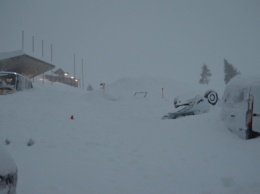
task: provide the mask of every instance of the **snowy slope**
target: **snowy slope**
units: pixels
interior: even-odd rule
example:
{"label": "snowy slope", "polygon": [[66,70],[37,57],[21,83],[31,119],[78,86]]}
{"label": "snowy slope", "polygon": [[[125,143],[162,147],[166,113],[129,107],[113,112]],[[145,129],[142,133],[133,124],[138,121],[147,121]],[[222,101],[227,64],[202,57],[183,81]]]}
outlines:
{"label": "snowy slope", "polygon": [[[85,92],[81,89],[69,87],[65,85],[36,82],[33,89],[16,93],[11,95],[0,96],[1,105],[0,118],[1,123],[0,134],[0,140],[4,147],[13,157],[18,167],[18,194],[47,194],[70,193],[81,194],[85,193],[98,194],[104,193],[109,194],[120,193],[124,194],[193,193],[260,193],[260,152],[258,151],[260,144],[260,138],[247,141],[241,139],[227,130],[219,117],[220,107],[214,105],[209,113],[172,120],[161,120],[163,115],[173,110],[173,98],[177,95],[191,91],[203,91],[207,89],[199,85],[193,85],[172,80],[150,77],[138,77],[136,78],[124,78],[112,84],[108,84],[105,90],[97,89],[91,92]],[[134,96],[135,92],[148,92],[145,98],[140,94]],[[36,143],[29,147],[25,144],[31,139]],[[10,140],[12,144],[4,145],[5,138]],[[224,88],[219,87],[215,89],[221,94]],[[161,87],[164,87],[164,95],[162,99]],[[74,115],[75,120],[70,120],[70,115]]]}

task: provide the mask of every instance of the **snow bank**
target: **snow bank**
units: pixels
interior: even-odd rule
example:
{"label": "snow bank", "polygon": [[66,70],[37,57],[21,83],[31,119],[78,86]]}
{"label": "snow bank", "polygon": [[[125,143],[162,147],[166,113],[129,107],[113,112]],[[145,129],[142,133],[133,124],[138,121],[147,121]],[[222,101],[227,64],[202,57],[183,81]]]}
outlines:
{"label": "snow bank", "polygon": [[5,176],[3,175],[7,175],[7,174],[16,172],[16,165],[12,157],[1,147],[0,148],[0,175]]}

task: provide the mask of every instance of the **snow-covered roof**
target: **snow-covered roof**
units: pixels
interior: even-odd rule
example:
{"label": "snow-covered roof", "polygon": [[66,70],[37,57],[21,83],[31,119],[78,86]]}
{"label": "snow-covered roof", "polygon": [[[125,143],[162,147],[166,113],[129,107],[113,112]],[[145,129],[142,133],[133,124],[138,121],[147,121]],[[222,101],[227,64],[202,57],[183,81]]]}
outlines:
{"label": "snow-covered roof", "polygon": [[63,71],[60,67],[58,70],[54,71],[54,74],[64,75],[65,71]]}
{"label": "snow-covered roof", "polygon": [[0,54],[0,71],[7,71],[16,72],[26,76],[30,78],[34,77],[50,70],[56,67],[52,64],[29,54],[22,50],[18,50],[16,51],[1,53]]}

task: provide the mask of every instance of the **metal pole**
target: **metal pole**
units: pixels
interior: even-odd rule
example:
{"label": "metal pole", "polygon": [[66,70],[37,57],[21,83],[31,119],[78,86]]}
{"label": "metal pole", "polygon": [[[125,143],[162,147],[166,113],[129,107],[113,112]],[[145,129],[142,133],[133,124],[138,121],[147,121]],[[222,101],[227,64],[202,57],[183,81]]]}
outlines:
{"label": "metal pole", "polygon": [[[44,55],[44,41],[42,39],[42,58]],[[44,72],[43,74],[43,85],[44,83]]]}
{"label": "metal pole", "polygon": [[44,41],[42,39],[42,57],[44,57]]}
{"label": "metal pole", "polygon": [[24,50],[24,31],[22,31],[22,50]]}
{"label": "metal pole", "polygon": [[75,59],[76,61],[75,57],[75,53],[74,55],[74,78],[76,78],[75,73]]}
{"label": "metal pole", "polygon": [[162,88],[162,99],[164,96],[164,88]]}
{"label": "metal pole", "polygon": [[32,51],[34,54],[34,36],[32,36]]}
{"label": "metal pole", "polygon": [[53,59],[53,47],[51,43],[51,63]]}
{"label": "metal pole", "polygon": [[84,77],[83,64],[83,58],[82,61],[82,87],[84,91]]}
{"label": "metal pole", "polygon": [[[51,43],[51,63],[53,60],[53,45]],[[53,85],[53,69],[51,69],[51,85]]]}

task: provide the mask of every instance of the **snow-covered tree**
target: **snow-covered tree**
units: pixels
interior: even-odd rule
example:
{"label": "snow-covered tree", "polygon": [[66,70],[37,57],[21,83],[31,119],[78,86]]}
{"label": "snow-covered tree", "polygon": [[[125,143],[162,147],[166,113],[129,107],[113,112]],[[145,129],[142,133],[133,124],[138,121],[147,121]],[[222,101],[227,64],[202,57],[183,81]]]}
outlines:
{"label": "snow-covered tree", "polygon": [[240,72],[231,64],[225,59],[224,60],[224,74],[225,72],[224,80],[226,85],[234,76],[239,75],[240,75]]}
{"label": "snow-covered tree", "polygon": [[209,77],[212,75],[209,69],[208,70],[208,66],[205,64],[203,64],[202,69],[202,73],[199,75],[201,75],[201,79],[199,81],[200,84],[207,84],[207,86],[210,80]]}

